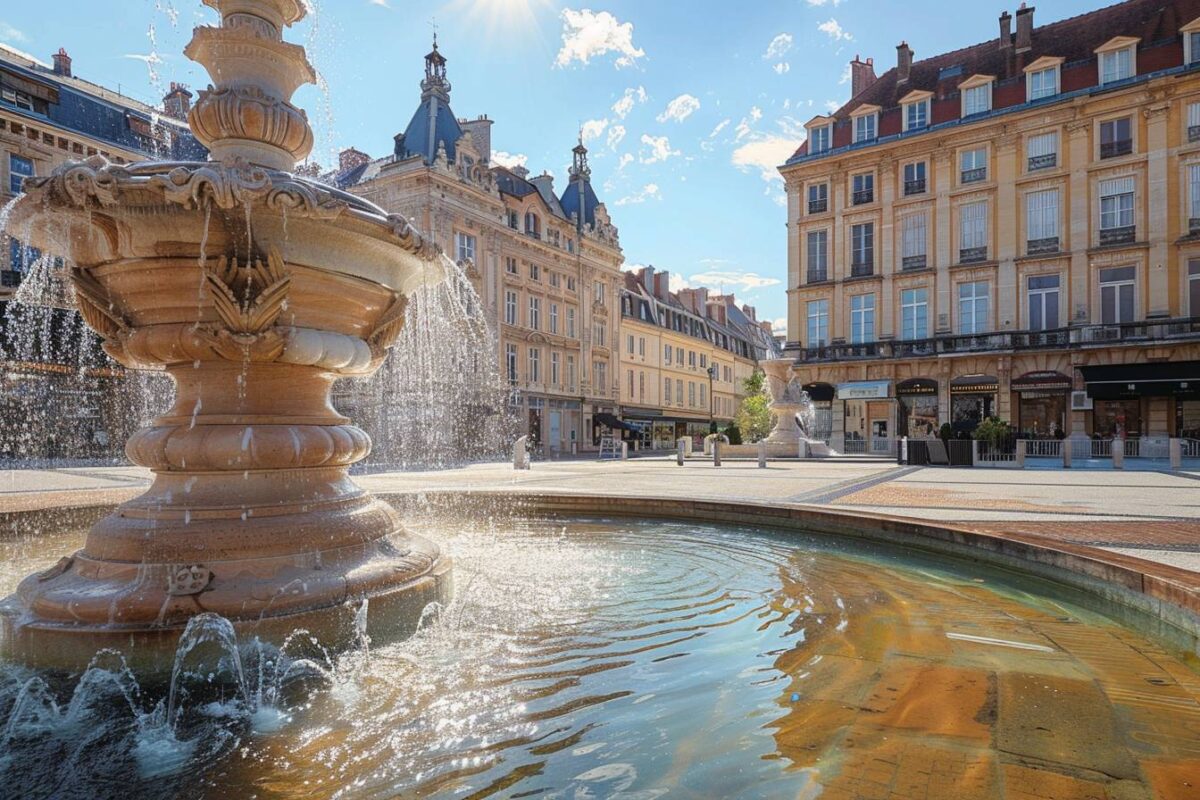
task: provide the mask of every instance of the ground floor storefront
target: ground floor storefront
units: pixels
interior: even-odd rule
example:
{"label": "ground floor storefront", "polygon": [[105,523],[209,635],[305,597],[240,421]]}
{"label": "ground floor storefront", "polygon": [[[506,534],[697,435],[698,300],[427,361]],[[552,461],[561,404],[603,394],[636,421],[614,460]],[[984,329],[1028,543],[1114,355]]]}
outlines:
{"label": "ground floor storefront", "polygon": [[720,430],[733,423],[731,419],[718,417],[696,417],[666,414],[660,409],[625,406],[620,408],[622,421],[634,429],[623,433],[624,440],[630,443],[631,448],[638,451],[651,450],[674,450],[680,438],[689,438],[695,450],[703,447],[703,438],[710,434],[713,422]]}

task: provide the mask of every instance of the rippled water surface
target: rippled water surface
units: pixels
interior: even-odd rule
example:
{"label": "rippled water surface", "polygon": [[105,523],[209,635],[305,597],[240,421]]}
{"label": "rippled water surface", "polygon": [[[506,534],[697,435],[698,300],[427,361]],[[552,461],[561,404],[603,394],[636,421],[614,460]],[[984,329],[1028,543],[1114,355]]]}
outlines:
{"label": "rippled water surface", "polygon": [[[1151,642],[1032,583],[1017,585],[998,573],[843,543],[738,528],[620,520],[427,526],[455,559],[458,596],[413,639],[327,660],[310,651],[299,668],[285,670],[242,642],[245,692],[215,688],[233,671],[228,659],[211,669],[212,683],[179,694],[173,719],[161,699],[122,677],[115,656],[105,658],[71,699],[78,678],[31,689],[30,674],[11,666],[0,671],[0,788],[0,794],[25,797],[389,798],[394,797],[686,798],[985,798],[997,797],[1200,798],[1200,679],[1190,666]],[[78,535],[0,543],[0,590],[77,543]]]}

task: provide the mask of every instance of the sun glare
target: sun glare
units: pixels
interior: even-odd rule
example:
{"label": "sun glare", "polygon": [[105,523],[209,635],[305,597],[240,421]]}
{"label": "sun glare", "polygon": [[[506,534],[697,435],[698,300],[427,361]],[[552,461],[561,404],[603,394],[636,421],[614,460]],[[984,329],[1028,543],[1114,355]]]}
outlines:
{"label": "sun glare", "polygon": [[531,32],[540,33],[538,21],[540,11],[553,9],[552,0],[450,0],[445,11],[453,16],[463,15],[468,23],[479,27],[488,34],[504,34],[508,35]]}

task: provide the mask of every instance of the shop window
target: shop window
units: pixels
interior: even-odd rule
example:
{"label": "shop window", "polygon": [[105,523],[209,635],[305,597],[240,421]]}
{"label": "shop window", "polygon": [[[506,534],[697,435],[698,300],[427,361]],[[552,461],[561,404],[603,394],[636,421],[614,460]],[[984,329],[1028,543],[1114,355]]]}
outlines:
{"label": "shop window", "polygon": [[1140,400],[1136,398],[1110,400],[1095,400],[1093,411],[1093,437],[1105,439],[1137,437],[1141,435],[1141,421]]}

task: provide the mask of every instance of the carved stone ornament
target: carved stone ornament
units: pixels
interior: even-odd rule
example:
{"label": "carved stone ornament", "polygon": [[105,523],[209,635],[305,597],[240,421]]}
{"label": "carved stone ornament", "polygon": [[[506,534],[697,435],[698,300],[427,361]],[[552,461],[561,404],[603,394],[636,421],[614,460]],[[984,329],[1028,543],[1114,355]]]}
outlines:
{"label": "carved stone ornament", "polygon": [[217,261],[216,268],[206,268],[205,278],[213,297],[214,308],[227,329],[236,334],[258,334],[273,326],[286,303],[291,280],[284,270],[283,260],[276,248],[271,247],[265,263],[260,257],[239,266],[236,257],[230,259],[223,255]]}
{"label": "carved stone ornament", "polygon": [[214,576],[212,571],[203,565],[183,565],[171,567],[167,577],[167,594],[175,597],[196,595],[204,591],[211,582]]}

